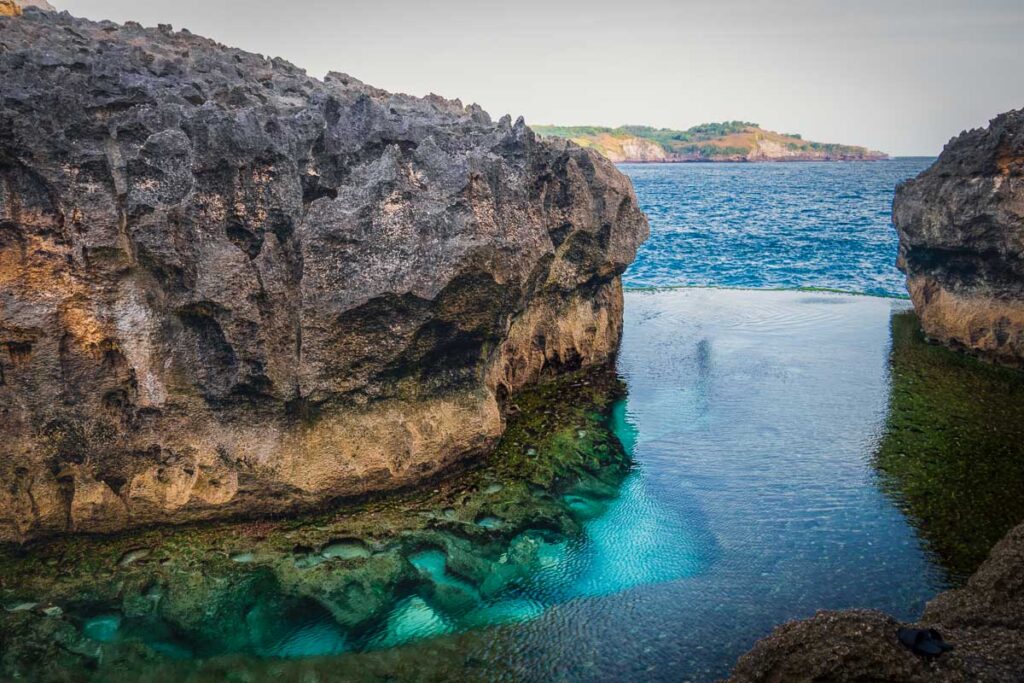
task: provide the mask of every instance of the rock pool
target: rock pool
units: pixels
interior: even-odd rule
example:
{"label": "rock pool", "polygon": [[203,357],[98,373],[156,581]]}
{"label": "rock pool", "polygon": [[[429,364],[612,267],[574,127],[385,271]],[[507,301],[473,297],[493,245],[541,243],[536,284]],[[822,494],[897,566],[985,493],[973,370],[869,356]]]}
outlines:
{"label": "rock pool", "polygon": [[[892,462],[878,475],[876,453],[914,451],[902,428],[907,406],[897,401],[895,425],[891,413],[893,376],[905,391],[906,355],[892,352],[893,331],[909,316],[900,300],[807,292],[685,289],[627,293],[625,334],[617,372],[575,376],[516,398],[508,435],[485,465],[438,483],[431,489],[305,518],[150,531],[117,540],[75,539],[8,553],[3,560],[2,672],[85,680],[201,680],[281,678],[308,680],[709,680],[725,675],[736,658],[777,623],[827,608],[872,607],[909,619],[960,574],[928,533],[929,511],[900,491],[920,492]],[[960,363],[964,376],[981,377],[975,395],[1004,390],[1019,378]],[[946,353],[904,333],[899,341],[944,357]],[[995,430],[1021,417],[1014,411],[990,426]]]}

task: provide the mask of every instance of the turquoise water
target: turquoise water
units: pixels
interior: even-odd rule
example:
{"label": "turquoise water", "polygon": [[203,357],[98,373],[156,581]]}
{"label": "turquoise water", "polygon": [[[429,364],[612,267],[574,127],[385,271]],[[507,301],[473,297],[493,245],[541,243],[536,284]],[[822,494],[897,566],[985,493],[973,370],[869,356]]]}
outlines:
{"label": "turquoise water", "polygon": [[884,162],[711,164],[625,164],[618,167],[632,178],[641,205],[651,222],[651,236],[624,278],[627,287],[674,286],[707,286],[769,288],[817,287],[888,296],[906,296],[901,274],[894,268],[898,243],[890,222],[894,188],[899,182],[917,175],[935,160],[931,158],[902,158]]}
{"label": "turquoise water", "polygon": [[779,622],[812,615],[818,609],[878,608],[905,619],[917,617],[926,602],[947,584],[911,526],[879,488],[869,461],[882,435],[888,400],[888,358],[891,313],[906,305],[897,300],[833,294],[685,289],[627,293],[625,333],[619,367],[630,394],[616,411],[615,429],[633,453],[637,466],[614,505],[587,525],[586,570],[573,579],[570,598],[548,609],[538,619],[501,632],[501,657],[508,672],[491,680],[652,681],[712,680],[725,675],[738,657]]}

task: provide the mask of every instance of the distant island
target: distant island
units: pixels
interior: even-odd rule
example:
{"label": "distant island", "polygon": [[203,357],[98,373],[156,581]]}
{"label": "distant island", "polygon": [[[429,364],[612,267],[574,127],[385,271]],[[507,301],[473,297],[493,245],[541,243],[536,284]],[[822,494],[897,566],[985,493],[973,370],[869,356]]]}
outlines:
{"label": "distant island", "polygon": [[591,126],[531,126],[540,136],[569,138],[582,147],[593,149],[615,162],[705,162],[885,160],[889,155],[865,147],[806,141],[798,134],[783,134],[763,129],[756,123],[740,121],[700,124],[685,130],[678,130],[632,125],[615,128]]}

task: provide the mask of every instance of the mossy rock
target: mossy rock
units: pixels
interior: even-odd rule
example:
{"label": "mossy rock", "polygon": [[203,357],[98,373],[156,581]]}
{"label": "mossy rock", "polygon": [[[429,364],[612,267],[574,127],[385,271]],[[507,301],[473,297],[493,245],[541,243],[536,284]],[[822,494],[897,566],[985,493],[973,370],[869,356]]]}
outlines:
{"label": "mossy rock", "polygon": [[901,505],[955,583],[963,581],[977,569],[993,547],[1009,530],[1024,520],[1024,372],[991,365],[925,341],[917,317],[909,312],[892,316],[891,397],[886,433],[874,461],[884,488]]}

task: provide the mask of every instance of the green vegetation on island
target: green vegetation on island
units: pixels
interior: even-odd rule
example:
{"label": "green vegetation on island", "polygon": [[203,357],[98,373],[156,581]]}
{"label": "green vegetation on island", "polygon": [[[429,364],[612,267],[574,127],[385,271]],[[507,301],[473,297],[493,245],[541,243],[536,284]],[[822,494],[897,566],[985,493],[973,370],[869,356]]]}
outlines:
{"label": "green vegetation on island", "polygon": [[594,126],[532,126],[541,136],[567,138],[584,147],[592,149],[617,162],[748,161],[878,160],[888,156],[864,147],[808,141],[798,134],[782,134],[763,129],[756,123],[739,120],[696,125],[686,130],[678,130],[636,125],[627,125],[614,128]]}

